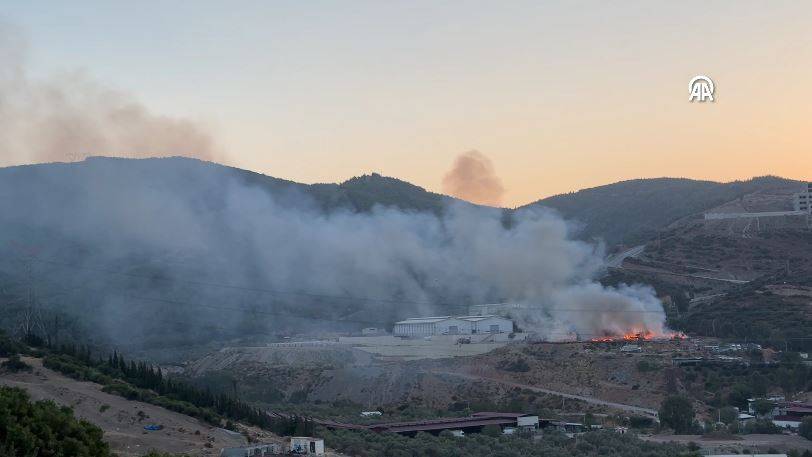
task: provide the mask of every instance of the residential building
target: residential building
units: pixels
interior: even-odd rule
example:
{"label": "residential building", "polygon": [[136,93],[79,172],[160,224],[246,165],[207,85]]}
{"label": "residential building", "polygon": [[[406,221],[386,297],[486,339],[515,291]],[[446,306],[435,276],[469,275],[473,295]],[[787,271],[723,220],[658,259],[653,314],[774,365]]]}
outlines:
{"label": "residential building", "polygon": [[304,455],[325,455],[324,439],[310,437],[291,437],[290,452],[291,454]]}
{"label": "residential building", "polygon": [[797,211],[803,211],[812,214],[812,183],[808,183],[805,191],[798,193],[794,195],[794,209]]}

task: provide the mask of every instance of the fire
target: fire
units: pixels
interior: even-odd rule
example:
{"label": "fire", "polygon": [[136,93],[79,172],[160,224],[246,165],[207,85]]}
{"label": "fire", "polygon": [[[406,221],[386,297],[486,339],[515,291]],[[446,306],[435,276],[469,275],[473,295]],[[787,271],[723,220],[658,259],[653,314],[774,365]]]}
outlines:
{"label": "fire", "polygon": [[607,335],[605,336],[592,338],[590,341],[595,342],[634,342],[658,340],[679,340],[687,338],[682,332],[669,332],[660,334],[647,330],[636,331],[636,329],[620,335]]}

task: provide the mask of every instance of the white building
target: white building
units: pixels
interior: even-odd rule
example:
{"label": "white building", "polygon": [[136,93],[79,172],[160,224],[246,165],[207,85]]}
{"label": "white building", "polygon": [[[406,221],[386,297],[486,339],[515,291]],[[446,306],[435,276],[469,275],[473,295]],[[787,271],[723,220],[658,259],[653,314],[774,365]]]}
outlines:
{"label": "white building", "polygon": [[490,316],[442,316],[434,317],[412,318],[397,322],[394,326],[394,335],[405,337],[422,337],[436,335],[462,335],[496,333],[508,333],[513,331],[513,321],[502,317],[489,315]]}
{"label": "white building", "polygon": [[773,424],[780,428],[798,429],[802,421],[802,418],[794,416],[774,416],[772,419]]}
{"label": "white building", "polygon": [[517,426],[520,430],[533,432],[539,428],[539,420],[538,416],[532,415],[523,415],[518,417],[517,418]]}
{"label": "white building", "polygon": [[385,329],[374,327],[366,327],[368,328],[363,328],[361,331],[362,336],[378,336],[385,335],[386,333]]}
{"label": "white building", "polygon": [[794,195],[794,209],[797,211],[803,211],[812,214],[812,183],[808,183],[807,186],[806,191]]}
{"label": "white building", "polygon": [[290,451],[292,454],[307,455],[325,455],[324,439],[308,437],[291,437]]}
{"label": "white building", "polygon": [[468,311],[469,315],[475,316],[492,315],[507,316],[514,313],[531,308],[529,305],[516,303],[494,303],[492,304],[481,304],[469,306]]}
{"label": "white building", "polygon": [[283,450],[281,445],[276,443],[269,443],[265,444],[258,444],[235,448],[225,448],[221,450],[220,457],[263,457],[271,455],[282,455]]}
{"label": "white building", "polygon": [[509,333],[513,331],[513,322],[509,319],[503,317],[492,315],[478,315],[474,316],[465,316],[458,318],[470,322],[472,327],[470,332],[473,334],[492,333]]}

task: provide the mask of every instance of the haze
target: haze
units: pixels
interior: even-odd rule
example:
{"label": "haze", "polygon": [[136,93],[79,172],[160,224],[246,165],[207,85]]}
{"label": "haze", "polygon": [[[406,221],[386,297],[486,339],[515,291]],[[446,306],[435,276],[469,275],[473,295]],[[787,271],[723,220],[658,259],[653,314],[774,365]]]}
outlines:
{"label": "haze", "polygon": [[[79,72],[82,77],[125,92],[157,116],[191,120],[213,137],[227,164],[302,182],[335,182],[373,170],[439,191],[459,155],[475,149],[489,159],[505,190],[497,203],[514,206],[549,195],[631,178],[677,176],[726,181],[770,173],[796,179],[812,179],[808,156],[812,61],[812,5],[800,2],[544,2],[513,2],[508,6],[487,2],[351,2],[309,2],[181,3],[145,2],[136,6],[120,2],[42,2],[10,2],[0,7],[0,18],[18,28],[27,43],[26,72],[35,80]],[[708,74],[718,85],[715,104],[688,103],[687,81],[696,74]],[[0,159],[4,166],[15,160],[6,155]]]}

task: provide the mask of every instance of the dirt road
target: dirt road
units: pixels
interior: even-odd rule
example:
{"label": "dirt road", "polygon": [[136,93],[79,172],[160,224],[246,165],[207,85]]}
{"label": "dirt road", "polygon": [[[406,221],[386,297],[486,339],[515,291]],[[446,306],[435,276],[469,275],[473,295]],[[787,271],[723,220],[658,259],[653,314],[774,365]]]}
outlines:
{"label": "dirt road", "polygon": [[812,442],[796,435],[766,434],[738,435],[736,439],[711,439],[698,435],[665,435],[641,436],[643,440],[662,443],[675,442],[686,444],[692,441],[702,448],[717,453],[731,453],[731,451],[742,452],[743,448],[754,452],[766,452],[770,449],[776,449],[784,451],[795,449],[801,451],[812,450]]}
{"label": "dirt road", "polygon": [[553,395],[569,399],[581,400],[587,403],[609,407],[615,409],[641,414],[655,418],[657,414],[656,410],[639,406],[611,402],[588,396],[577,395],[514,382],[471,374],[439,371],[434,371],[434,373],[467,379],[477,381],[483,381],[501,384],[507,386],[530,390],[536,392]]}

